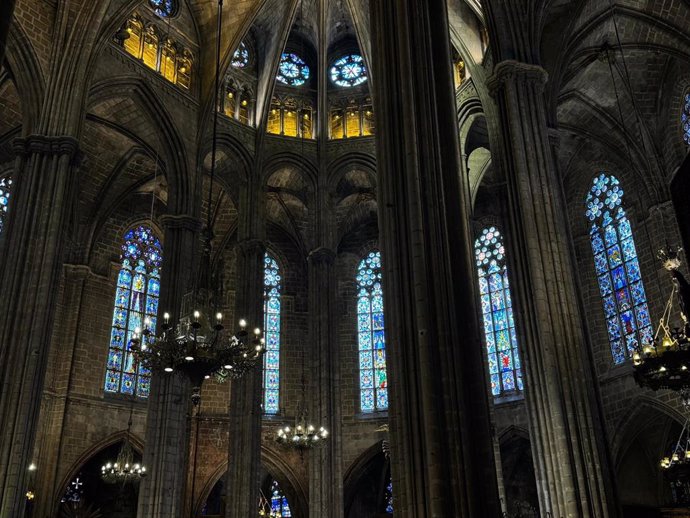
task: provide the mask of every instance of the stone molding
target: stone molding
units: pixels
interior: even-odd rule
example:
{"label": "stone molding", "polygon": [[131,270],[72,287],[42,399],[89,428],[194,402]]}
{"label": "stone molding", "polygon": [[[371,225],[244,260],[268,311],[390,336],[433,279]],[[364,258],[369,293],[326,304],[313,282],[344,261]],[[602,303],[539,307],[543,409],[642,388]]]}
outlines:
{"label": "stone molding", "polygon": [[548,80],[548,72],[540,66],[521,62],[513,60],[506,60],[497,64],[494,68],[493,74],[487,81],[487,85],[490,93],[494,98],[507,82],[520,81],[534,84],[541,90]]}
{"label": "stone molding", "polygon": [[205,224],[200,218],[184,214],[177,215],[171,214],[166,214],[159,217],[161,225],[166,229],[184,229],[196,232],[202,231],[201,230]]}
{"label": "stone molding", "polygon": [[30,136],[16,138],[13,142],[13,149],[16,154],[20,156],[27,156],[31,154],[58,155],[67,155],[72,159],[78,158],[79,150],[79,144],[78,140],[70,136],[56,136],[30,135]]}
{"label": "stone molding", "polygon": [[91,267],[87,265],[81,264],[69,264],[65,263],[64,265],[65,277],[72,281],[82,281],[86,279],[93,274]]}

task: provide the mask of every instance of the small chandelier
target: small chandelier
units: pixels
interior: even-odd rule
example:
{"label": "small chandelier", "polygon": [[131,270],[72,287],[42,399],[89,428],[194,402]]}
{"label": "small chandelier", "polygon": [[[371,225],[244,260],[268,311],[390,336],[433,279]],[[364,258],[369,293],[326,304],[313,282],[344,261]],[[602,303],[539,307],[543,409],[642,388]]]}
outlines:
{"label": "small chandelier", "polygon": [[[101,475],[104,481],[111,484],[120,483],[124,484],[129,483],[137,483],[146,476],[146,467],[141,464],[134,461],[134,454],[129,441],[132,426],[133,404],[134,398],[131,399],[130,406],[130,410],[127,430],[124,442],[118,454],[115,462],[108,462],[101,467]],[[134,367],[138,367],[137,362]]]}
{"label": "small chandelier", "polygon": [[317,430],[315,426],[307,423],[306,414],[304,411],[296,420],[294,428],[287,426],[278,430],[275,438],[276,442],[282,445],[299,449],[308,449],[323,443],[328,437],[328,431],[322,426]]}
{"label": "small chandelier", "polygon": [[210,313],[194,310],[191,317],[184,317],[175,325],[170,324],[170,314],[164,313],[160,334],[155,336],[149,319],[146,319],[144,331],[133,340],[132,350],[145,367],[155,373],[168,373],[179,372],[189,378],[194,388],[193,400],[197,405],[201,383],[212,376],[221,382],[226,380],[239,378],[258,365],[265,350],[260,328],[255,328],[252,337],[247,330],[247,322],[243,319],[239,321],[239,330],[233,335],[228,335],[222,323],[223,317],[221,313],[216,313],[213,322],[206,316]]}
{"label": "small chandelier", "polygon": [[[633,355],[634,377],[639,385],[653,390],[668,389],[678,391],[686,408],[690,407],[690,286],[679,270],[681,262],[679,256],[680,248],[675,249],[668,247],[659,252],[658,256],[662,261],[665,269],[670,272],[673,280],[673,288],[661,318],[652,343],[643,344]],[[671,319],[674,303],[677,299],[681,321],[681,327],[671,327]]]}
{"label": "small chandelier", "polygon": [[686,420],[685,424],[678,440],[668,456],[661,459],[660,466],[664,472],[665,476],[671,480],[690,480],[690,427],[689,429],[690,420]]}

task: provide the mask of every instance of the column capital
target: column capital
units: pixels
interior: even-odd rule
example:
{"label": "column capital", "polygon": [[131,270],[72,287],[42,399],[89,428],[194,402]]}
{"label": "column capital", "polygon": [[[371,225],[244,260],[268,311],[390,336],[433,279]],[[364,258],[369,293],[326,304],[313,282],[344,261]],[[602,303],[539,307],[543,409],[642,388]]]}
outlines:
{"label": "column capital", "polygon": [[307,258],[308,262],[316,264],[323,263],[332,264],[335,259],[337,254],[332,250],[326,247],[318,247],[309,252]]}
{"label": "column capital", "polygon": [[55,136],[32,135],[25,137],[20,137],[13,140],[13,150],[18,155],[24,156],[35,153],[55,155],[67,155],[72,159],[78,158],[79,150],[79,144],[78,140],[70,136]]}
{"label": "column capital", "polygon": [[504,60],[495,65],[492,76],[488,79],[487,83],[492,96],[496,96],[499,90],[503,88],[505,84],[509,82],[519,81],[536,84],[538,88],[542,88],[548,80],[548,72],[540,66],[521,62],[513,60]]}
{"label": "column capital", "polygon": [[79,282],[84,280],[93,274],[91,269],[88,265],[82,264],[68,264],[64,264],[65,277],[71,281],[75,281]]}
{"label": "column capital", "polygon": [[177,215],[171,214],[166,214],[159,217],[161,223],[165,229],[183,229],[198,232],[203,228],[204,223],[200,218],[184,214]]}

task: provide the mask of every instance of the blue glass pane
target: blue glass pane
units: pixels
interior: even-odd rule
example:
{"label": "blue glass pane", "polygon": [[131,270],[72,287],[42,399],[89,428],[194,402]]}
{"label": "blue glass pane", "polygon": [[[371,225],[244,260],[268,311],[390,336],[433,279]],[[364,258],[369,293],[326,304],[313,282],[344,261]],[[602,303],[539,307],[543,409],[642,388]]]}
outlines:
{"label": "blue glass pane", "polygon": [[331,81],[335,84],[342,87],[350,87],[359,85],[363,83],[367,80],[367,70],[362,57],[357,54],[351,54],[343,57],[337,60],[332,66],[330,70]]}
{"label": "blue glass pane", "polygon": [[619,246],[615,245],[608,249],[608,258],[610,267],[613,268],[621,264],[622,262],[622,258]]}
{"label": "blue glass pane", "polygon": [[373,360],[372,355],[370,351],[360,351],[359,356],[359,365],[361,370],[373,369]]}
{"label": "blue glass pane", "polygon": [[118,274],[114,305],[105,387],[107,392],[119,392],[147,398],[150,388],[150,376],[142,374],[142,369],[136,372],[134,358],[130,352],[123,353],[123,349],[129,350],[134,330],[138,328],[142,331],[145,314],[151,318],[154,328],[158,305],[158,298],[160,290],[160,267],[162,260],[162,246],[150,227],[142,225],[128,231],[125,235],[121,249],[121,269]]}
{"label": "blue glass pane", "polygon": [[264,369],[263,384],[264,396],[263,406],[265,414],[276,414],[279,410],[280,376],[280,345],[281,323],[281,305],[282,275],[275,259],[267,253],[264,257],[264,334],[267,351],[264,356]]}
{"label": "blue glass pane", "polygon": [[291,86],[303,86],[310,77],[310,70],[302,58],[293,53],[282,53],[279,69],[276,79],[281,83]]}

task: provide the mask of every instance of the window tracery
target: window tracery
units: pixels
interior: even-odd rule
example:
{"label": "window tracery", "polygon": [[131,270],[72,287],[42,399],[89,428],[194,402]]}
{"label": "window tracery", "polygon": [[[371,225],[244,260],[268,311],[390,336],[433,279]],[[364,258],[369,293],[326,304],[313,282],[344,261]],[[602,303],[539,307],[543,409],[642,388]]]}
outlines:
{"label": "window tracery", "polygon": [[595,268],[603,304],[612,355],[615,363],[621,363],[631,357],[639,345],[653,342],[653,331],[631,225],[622,204],[624,192],[617,177],[602,172],[594,179],[586,200],[586,209],[585,214],[591,223],[590,239],[594,257]]}
{"label": "window tracery", "polygon": [[264,258],[264,322],[266,349],[264,360],[263,385],[264,393],[264,414],[277,414],[279,410],[280,368],[280,342],[281,320],[281,302],[282,278],[279,267],[275,259],[267,253]]}
{"label": "window tracery", "polygon": [[314,138],[313,125],[314,112],[310,101],[305,99],[297,99],[290,97],[284,99],[276,97],[274,97],[271,104],[271,108],[268,116],[267,129],[268,133],[294,137],[300,137],[310,139]]}
{"label": "window tracery", "polygon": [[[121,250],[121,267],[118,274],[105,383],[105,391],[111,393],[121,393],[145,398],[149,396],[150,384],[150,372],[142,365],[137,365],[131,350],[131,342],[134,334],[144,328],[144,319],[150,319],[152,328],[156,327],[160,289],[160,268],[162,261],[162,246],[152,229],[145,225],[141,225],[125,233]],[[149,336],[142,340],[151,340]]]}
{"label": "window tracery", "polygon": [[681,116],[681,123],[683,134],[683,139],[686,144],[690,145],[690,90],[688,90],[684,96],[683,109]]}
{"label": "window tracery", "polygon": [[244,41],[243,40],[233,54],[231,65],[236,68],[246,68],[249,64],[249,51]]}
{"label": "window tracery", "polygon": [[370,412],[388,409],[388,401],[385,340],[381,260],[380,252],[372,251],[359,264],[356,277],[358,287],[357,312],[360,377],[360,403],[362,412]]}
{"label": "window tracery", "polygon": [[301,57],[293,53],[282,53],[277,76],[277,80],[281,83],[290,86],[303,86],[310,77],[310,70],[308,66]]}
{"label": "window tracery", "polygon": [[513,313],[503,237],[496,227],[491,226],[484,229],[475,243],[475,256],[478,272],[481,304],[492,395],[499,396],[508,393],[523,390],[522,372]]}
{"label": "window tracery", "polygon": [[172,17],[176,15],[179,9],[179,5],[177,0],[149,0],[149,5],[154,11],[157,15],[163,18],[167,18]]}
{"label": "window tracery", "polygon": [[370,136],[374,134],[375,127],[373,110],[370,98],[367,97],[362,99],[353,98],[341,100],[341,102],[335,103],[331,106],[329,115],[330,123],[330,138],[335,139],[352,138],[364,136]]}
{"label": "window tracery", "polygon": [[364,83],[368,79],[366,66],[361,55],[355,54],[350,54],[339,59],[333,64],[330,70],[331,81],[338,86],[345,87],[353,87]]}

